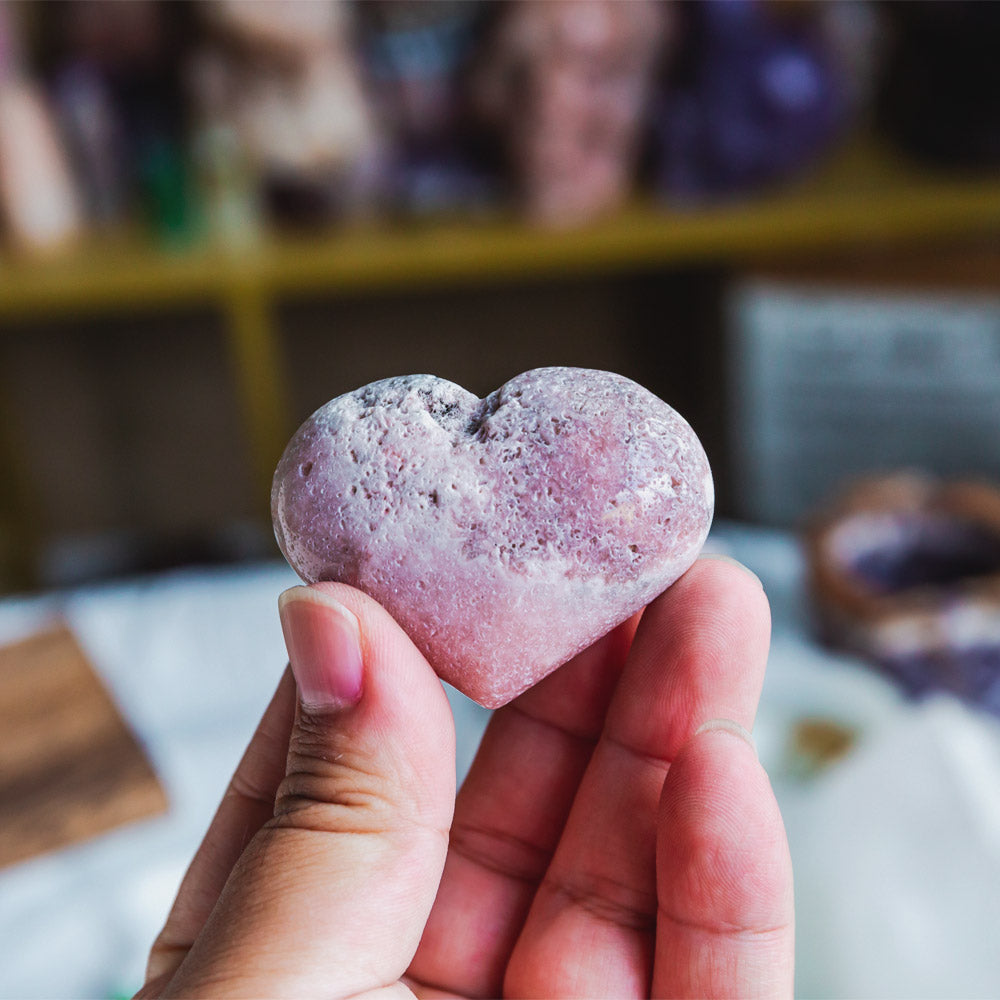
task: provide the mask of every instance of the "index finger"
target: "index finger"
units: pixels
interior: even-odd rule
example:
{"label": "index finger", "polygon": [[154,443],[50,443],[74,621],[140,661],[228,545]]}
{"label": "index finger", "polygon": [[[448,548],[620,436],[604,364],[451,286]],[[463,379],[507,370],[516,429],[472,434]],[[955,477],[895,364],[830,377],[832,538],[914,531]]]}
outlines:
{"label": "index finger", "polygon": [[449,853],[436,901],[410,972],[418,981],[469,996],[500,996],[506,966],[535,892],[558,841],[579,782],[604,723],[604,715],[622,669],[639,616],[635,616],[494,714],[456,804]]}

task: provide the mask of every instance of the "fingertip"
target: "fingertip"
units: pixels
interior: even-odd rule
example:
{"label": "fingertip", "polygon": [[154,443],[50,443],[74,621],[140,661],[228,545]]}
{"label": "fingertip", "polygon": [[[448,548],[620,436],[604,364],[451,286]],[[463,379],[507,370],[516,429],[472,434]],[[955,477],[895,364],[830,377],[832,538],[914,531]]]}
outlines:
{"label": "fingertip", "polygon": [[744,577],[744,582],[751,582],[763,590],[763,584],[759,576],[745,564],[728,554],[719,552],[702,552],[693,566],[701,568],[707,568],[711,570],[720,569],[725,572],[727,567],[740,574]]}
{"label": "fingertip", "polygon": [[730,604],[743,606],[753,616],[770,624],[770,605],[762,582],[758,576],[744,564],[725,554],[703,554],[674,586],[682,585],[696,600],[707,594],[716,594]]}
{"label": "fingertip", "polygon": [[317,712],[346,709],[358,703],[362,695],[364,675],[364,660],[361,647],[361,631],[358,617],[327,592],[317,588],[298,586],[285,591],[279,598],[279,613],[292,672],[296,680],[303,706],[310,711]]}
{"label": "fingertip", "polygon": [[728,560],[702,559],[644,610],[635,638],[620,695],[612,707],[608,720],[617,719],[624,710],[628,718],[619,725],[633,740],[671,760],[706,719],[724,718],[752,728],[764,678],[770,640],[770,611],[766,595],[753,576]]}
{"label": "fingertip", "polygon": [[279,605],[286,595],[299,590],[308,591],[318,601],[334,602],[352,614],[358,621],[363,643],[367,646],[371,644],[372,636],[389,627],[400,628],[389,613],[376,601],[360,589],[342,583],[331,581],[321,581],[302,587],[295,587],[280,596]]}
{"label": "fingertip", "polygon": [[[414,756],[426,760],[451,760],[450,767],[454,770],[455,732],[449,703],[443,685],[428,660],[404,630],[381,604],[363,591],[343,583],[324,581],[305,587],[316,603],[334,604],[357,623],[364,674],[361,696],[351,724],[374,739],[391,734],[394,740],[405,742]],[[429,773],[435,769],[426,764],[424,770]]]}
{"label": "fingertip", "polygon": [[670,628],[672,623],[691,623],[699,629],[719,618],[730,624],[733,638],[752,640],[769,638],[771,621],[770,604],[760,579],[742,563],[721,554],[707,554],[701,556],[677,581],[648,606],[640,624],[640,632]]}
{"label": "fingertip", "polygon": [[307,591],[313,602],[338,608],[357,623],[362,658],[366,666],[367,680],[383,695],[395,690],[403,693],[441,688],[440,682],[423,653],[418,649],[409,636],[382,605],[361,590],[339,582],[323,581],[300,588],[294,588],[281,596],[279,603],[290,599],[286,596],[298,590]]}

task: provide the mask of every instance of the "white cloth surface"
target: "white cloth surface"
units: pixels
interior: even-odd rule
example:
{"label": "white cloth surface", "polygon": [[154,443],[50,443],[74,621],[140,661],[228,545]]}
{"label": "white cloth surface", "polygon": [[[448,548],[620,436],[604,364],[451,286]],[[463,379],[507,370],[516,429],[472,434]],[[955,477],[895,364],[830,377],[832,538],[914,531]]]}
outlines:
{"label": "white cloth surface", "polygon": [[[785,819],[795,876],[796,926],[796,996],[812,998],[998,998],[1000,988],[1000,720],[942,695],[917,704],[903,698],[890,682],[861,662],[820,649],[810,637],[801,554],[789,535],[729,526],[710,539],[711,546],[740,558],[760,575],[772,605],[773,635],[766,679],[754,735]],[[808,778],[789,748],[795,723],[808,718],[826,719],[856,733],[854,748],[845,758]]]}
{"label": "white cloth surface", "polygon": [[[905,702],[888,682],[857,662],[822,651],[809,640],[798,550],[789,536],[723,524],[714,531],[708,547],[740,557],[760,575],[773,605],[774,641],[755,736],[785,815],[796,872],[797,992],[800,996],[1000,997],[996,929],[1000,924],[1000,724],[945,697],[918,706]],[[58,615],[68,621],[149,753],[170,798],[169,813],[0,871],[0,997],[108,997],[130,993],[140,985],[147,951],[171,903],[176,887],[286,662],[276,610],[277,595],[297,580],[283,563],[250,568],[179,572],[58,595],[0,601],[0,643],[18,639]],[[808,778],[787,749],[795,721],[812,715],[836,722],[858,733],[857,746],[845,759]],[[459,775],[465,774],[489,713],[451,691],[459,736]]]}

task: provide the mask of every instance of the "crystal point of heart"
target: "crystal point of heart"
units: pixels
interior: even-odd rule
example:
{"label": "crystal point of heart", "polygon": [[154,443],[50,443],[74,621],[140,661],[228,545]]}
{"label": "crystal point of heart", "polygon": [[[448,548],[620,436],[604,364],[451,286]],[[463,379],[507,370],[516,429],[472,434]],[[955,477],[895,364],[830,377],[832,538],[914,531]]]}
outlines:
{"label": "crystal point of heart", "polygon": [[639,385],[617,374],[586,369],[542,368],[519,375],[483,400],[448,381],[427,374],[386,379],[336,398],[315,412],[294,435],[277,467],[272,492],[272,514],[279,547],[304,581],[336,580],[362,589],[386,608],[420,648],[440,677],[488,708],[505,704],[656,597],[691,565],[704,543],[712,518],[714,495],[709,462],[693,430],[670,406]]}

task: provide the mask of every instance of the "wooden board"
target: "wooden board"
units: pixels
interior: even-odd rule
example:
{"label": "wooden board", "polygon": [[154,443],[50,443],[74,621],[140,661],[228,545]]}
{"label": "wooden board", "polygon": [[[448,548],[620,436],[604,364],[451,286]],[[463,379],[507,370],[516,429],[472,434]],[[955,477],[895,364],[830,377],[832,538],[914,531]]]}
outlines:
{"label": "wooden board", "polygon": [[62,624],[0,649],[0,867],[91,837],[121,824],[164,812],[167,798],[147,758],[70,630]]}

